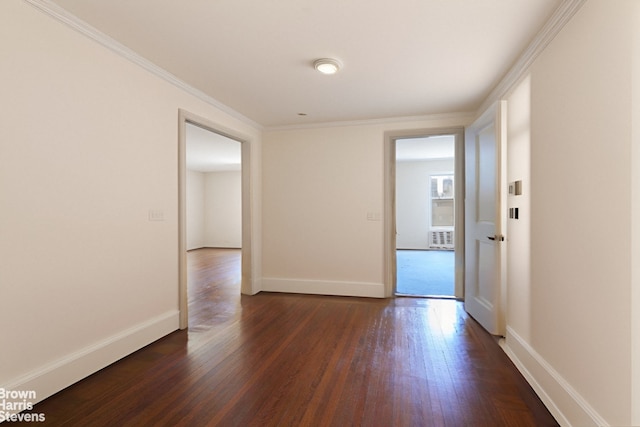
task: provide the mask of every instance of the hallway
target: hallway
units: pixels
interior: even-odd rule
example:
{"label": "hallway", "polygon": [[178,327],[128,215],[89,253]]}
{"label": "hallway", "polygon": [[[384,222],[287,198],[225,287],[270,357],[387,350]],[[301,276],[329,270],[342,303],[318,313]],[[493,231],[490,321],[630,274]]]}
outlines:
{"label": "hallway", "polygon": [[252,296],[239,296],[239,250],[202,249],[188,252],[191,327],[189,331],[177,331],[68,388],[37,405],[33,411],[46,414],[46,425],[139,426],[345,426],[556,426],[555,421],[491,336],[469,317],[458,301],[411,298],[382,299],[263,293]]}

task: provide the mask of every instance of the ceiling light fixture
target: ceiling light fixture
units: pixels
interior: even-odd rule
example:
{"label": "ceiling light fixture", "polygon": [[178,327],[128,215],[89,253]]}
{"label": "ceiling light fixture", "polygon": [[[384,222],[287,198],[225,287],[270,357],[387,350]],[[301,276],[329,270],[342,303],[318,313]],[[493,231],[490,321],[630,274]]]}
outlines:
{"label": "ceiling light fixture", "polygon": [[318,59],[313,63],[315,69],[324,74],[335,74],[341,67],[341,63],[337,60],[329,58],[324,58]]}

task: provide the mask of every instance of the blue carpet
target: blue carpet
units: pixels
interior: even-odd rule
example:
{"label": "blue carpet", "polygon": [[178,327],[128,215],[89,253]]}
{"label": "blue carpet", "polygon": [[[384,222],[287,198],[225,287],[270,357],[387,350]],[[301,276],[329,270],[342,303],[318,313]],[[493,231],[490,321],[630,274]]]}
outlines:
{"label": "blue carpet", "polygon": [[439,250],[397,250],[397,293],[406,295],[453,296],[454,291],[455,251]]}

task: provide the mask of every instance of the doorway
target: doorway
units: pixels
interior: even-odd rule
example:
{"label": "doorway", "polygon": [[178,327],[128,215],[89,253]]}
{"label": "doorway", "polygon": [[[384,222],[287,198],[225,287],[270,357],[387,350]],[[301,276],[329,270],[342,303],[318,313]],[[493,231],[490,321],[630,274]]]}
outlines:
{"label": "doorway", "polygon": [[385,261],[387,284],[385,296],[422,296],[455,298],[462,299],[464,295],[464,137],[464,128],[450,128],[397,132],[390,132],[385,137]]}
{"label": "doorway", "polygon": [[219,248],[240,249],[242,245],[242,227],[241,214],[242,210],[241,191],[241,143],[235,140],[191,123],[186,123],[186,134],[187,204],[186,208],[187,234],[187,250],[206,248]]}
{"label": "doorway", "polygon": [[439,135],[419,138],[401,138],[396,140],[396,260],[397,283],[396,294],[412,296],[453,297],[455,293],[454,285],[455,257],[455,200],[454,196],[455,180],[455,135]]}
{"label": "doorway", "polygon": [[[241,269],[239,293],[253,294],[252,273],[254,267],[252,263],[251,214],[250,143],[243,136],[180,109],[179,118],[179,293],[180,329],[188,328],[188,279],[187,250],[206,246],[219,247],[241,248]],[[208,215],[204,219],[203,208],[208,204],[216,203],[215,211],[215,215]],[[190,207],[189,192],[201,193],[202,198]],[[202,192],[207,187],[217,193],[208,200]],[[227,202],[224,207],[216,201],[221,197],[226,197]],[[196,186],[188,186],[189,178],[195,178]],[[230,191],[230,187],[239,188],[240,192]],[[194,216],[196,222],[197,226],[193,226]],[[191,221],[192,227],[186,225]],[[188,150],[188,139],[191,143]]]}

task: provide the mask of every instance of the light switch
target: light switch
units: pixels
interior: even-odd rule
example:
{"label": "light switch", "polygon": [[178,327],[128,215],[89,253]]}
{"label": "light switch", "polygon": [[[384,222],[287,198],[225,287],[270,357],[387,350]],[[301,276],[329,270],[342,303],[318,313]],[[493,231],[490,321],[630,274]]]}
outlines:
{"label": "light switch", "polygon": [[164,210],[158,209],[150,209],[149,212],[149,221],[164,221],[165,217]]}
{"label": "light switch", "polygon": [[520,180],[516,181],[515,180],[514,185],[515,195],[522,195],[522,181]]}
{"label": "light switch", "polygon": [[367,212],[367,220],[370,221],[381,221],[381,213],[379,212]]}

